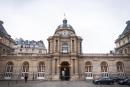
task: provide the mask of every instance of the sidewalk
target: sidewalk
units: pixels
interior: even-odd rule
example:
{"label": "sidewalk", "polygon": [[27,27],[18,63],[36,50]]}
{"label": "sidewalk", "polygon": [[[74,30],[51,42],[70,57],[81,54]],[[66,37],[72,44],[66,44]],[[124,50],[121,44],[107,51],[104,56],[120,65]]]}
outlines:
{"label": "sidewalk", "polygon": [[16,81],[18,82],[14,81],[0,81],[0,87],[128,87],[130,86],[122,85],[95,85],[90,81],[29,81],[26,83],[23,81]]}

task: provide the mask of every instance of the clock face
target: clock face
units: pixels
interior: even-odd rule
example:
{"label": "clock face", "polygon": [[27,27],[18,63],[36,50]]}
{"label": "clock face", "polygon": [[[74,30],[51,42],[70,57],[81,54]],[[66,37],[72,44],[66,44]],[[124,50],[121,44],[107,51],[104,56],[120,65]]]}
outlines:
{"label": "clock face", "polygon": [[68,31],[65,31],[63,32],[62,33],[63,36],[68,36]]}

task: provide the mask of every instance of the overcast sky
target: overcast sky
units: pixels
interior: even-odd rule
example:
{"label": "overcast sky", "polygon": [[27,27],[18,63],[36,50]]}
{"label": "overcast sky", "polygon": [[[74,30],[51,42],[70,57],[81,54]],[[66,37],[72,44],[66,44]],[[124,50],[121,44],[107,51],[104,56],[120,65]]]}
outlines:
{"label": "overcast sky", "polygon": [[21,38],[29,40],[43,40],[45,44],[46,48],[48,48],[48,44],[47,39],[48,37],[53,35],[58,25],[62,24],[62,20],[64,19],[64,12],[65,14],[69,24],[74,28],[77,35],[82,37],[83,39],[83,52],[86,53],[106,53],[114,49],[115,45],[114,41],[118,38],[118,36],[122,33],[126,26],[126,21],[130,19],[130,0],[0,0],[0,20],[4,21],[4,26],[7,32],[11,35],[13,39],[22,37]]}

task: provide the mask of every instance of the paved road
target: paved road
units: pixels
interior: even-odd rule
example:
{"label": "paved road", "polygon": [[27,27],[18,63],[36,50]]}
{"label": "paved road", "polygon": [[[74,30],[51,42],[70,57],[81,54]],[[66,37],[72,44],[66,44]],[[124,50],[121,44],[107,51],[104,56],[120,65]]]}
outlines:
{"label": "paved road", "polygon": [[17,81],[19,82],[13,81],[9,81],[11,82],[5,81],[0,81],[0,87],[130,87],[130,86],[124,85],[117,85],[119,84],[111,85],[95,85],[90,81],[29,81],[26,83],[23,81]]}

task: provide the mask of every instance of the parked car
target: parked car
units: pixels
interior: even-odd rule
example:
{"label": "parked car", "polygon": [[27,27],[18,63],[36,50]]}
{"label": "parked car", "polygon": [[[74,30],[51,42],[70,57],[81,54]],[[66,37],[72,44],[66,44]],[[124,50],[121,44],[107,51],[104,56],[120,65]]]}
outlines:
{"label": "parked car", "polygon": [[118,84],[123,85],[130,85],[130,79],[126,78],[126,79],[119,81]]}
{"label": "parked car", "polygon": [[128,80],[128,84],[130,87],[130,80]]}
{"label": "parked car", "polygon": [[96,84],[114,84],[114,80],[109,77],[101,77],[95,80],[93,80],[93,83]]}
{"label": "parked car", "polygon": [[128,80],[128,84],[130,87],[130,80]]}
{"label": "parked car", "polygon": [[118,82],[117,83],[122,80],[124,80],[124,78],[118,77],[112,77],[110,78],[114,80],[114,82]]}

